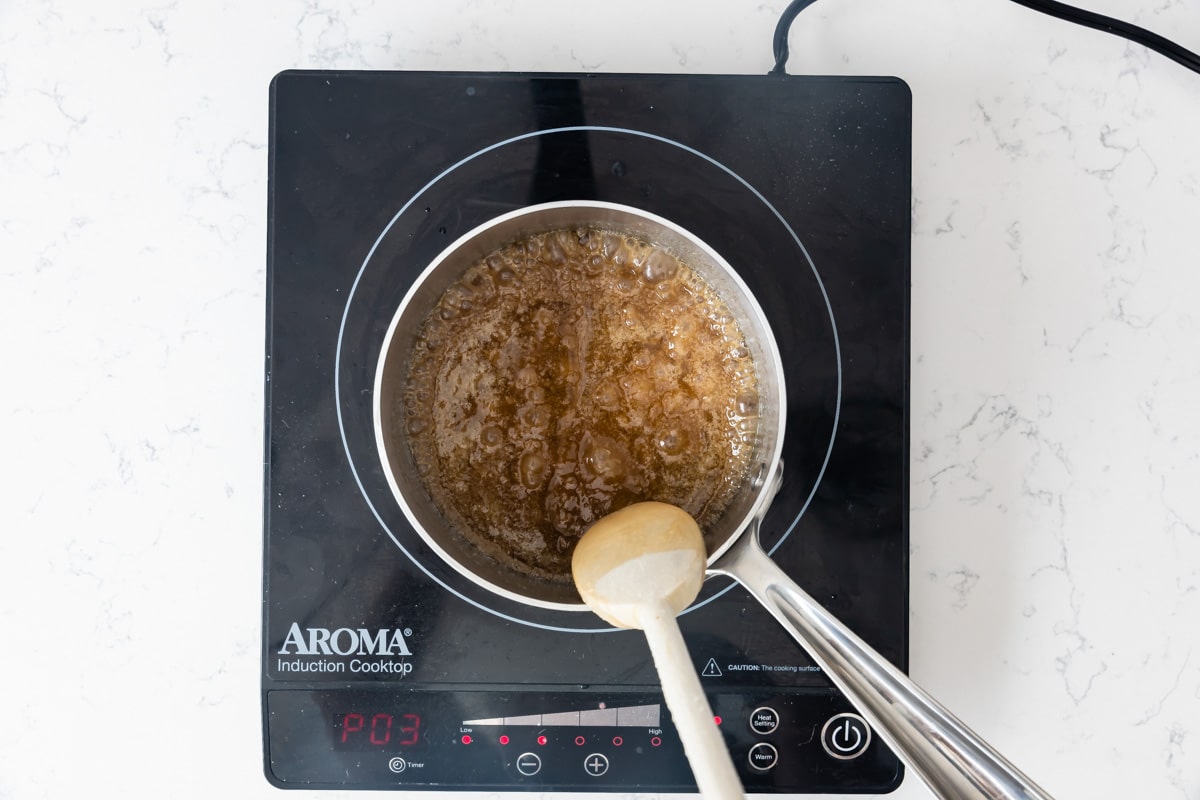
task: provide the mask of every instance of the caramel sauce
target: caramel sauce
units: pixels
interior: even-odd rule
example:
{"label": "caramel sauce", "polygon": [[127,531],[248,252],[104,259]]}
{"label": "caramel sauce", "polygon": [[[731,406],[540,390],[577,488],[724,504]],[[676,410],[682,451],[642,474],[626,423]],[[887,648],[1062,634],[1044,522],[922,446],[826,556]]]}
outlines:
{"label": "caramel sauce", "polygon": [[703,531],[716,522],[734,497],[746,473],[757,430],[757,385],[754,365],[734,316],[706,282],[669,252],[618,233],[581,229],[540,234],[504,246],[475,264],[445,292],[423,324],[409,366],[405,387],[397,407],[415,464],[433,501],[472,543],[502,563],[541,578],[569,583],[571,557],[576,541],[590,525],[609,512],[646,499],[679,505],[696,518]]}

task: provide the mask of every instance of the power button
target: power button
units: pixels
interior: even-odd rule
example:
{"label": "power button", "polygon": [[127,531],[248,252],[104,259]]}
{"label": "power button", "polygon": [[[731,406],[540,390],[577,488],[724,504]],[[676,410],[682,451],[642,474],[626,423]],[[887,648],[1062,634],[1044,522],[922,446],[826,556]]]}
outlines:
{"label": "power button", "polygon": [[869,746],[871,739],[871,730],[863,718],[854,713],[841,713],[830,718],[823,727],[821,733],[821,742],[828,755],[839,760],[849,760],[860,756]]}

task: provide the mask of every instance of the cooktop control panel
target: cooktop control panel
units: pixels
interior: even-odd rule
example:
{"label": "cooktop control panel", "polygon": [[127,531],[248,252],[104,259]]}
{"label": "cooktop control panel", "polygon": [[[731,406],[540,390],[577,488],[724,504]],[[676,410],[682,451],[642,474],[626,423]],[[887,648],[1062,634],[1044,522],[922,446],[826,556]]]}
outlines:
{"label": "cooktop control panel", "polygon": [[[599,698],[591,692],[383,691],[377,689],[317,688],[278,690],[268,692],[270,775],[277,786],[292,788],[420,789],[450,784],[460,789],[497,790],[696,791],[691,771],[661,695],[621,692]],[[825,690],[778,694],[710,694],[715,724],[720,728],[747,792],[848,791],[891,783],[899,772],[899,763],[839,695]]]}

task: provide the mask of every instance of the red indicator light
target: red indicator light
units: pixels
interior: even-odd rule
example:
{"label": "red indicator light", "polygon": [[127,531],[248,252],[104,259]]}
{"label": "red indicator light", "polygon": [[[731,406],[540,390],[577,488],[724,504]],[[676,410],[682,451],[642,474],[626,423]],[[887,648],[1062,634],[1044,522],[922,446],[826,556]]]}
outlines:
{"label": "red indicator light", "polygon": [[623,739],[619,736],[615,736],[612,741],[613,745],[620,747],[623,743]]}
{"label": "red indicator light", "polygon": [[501,735],[499,738],[499,742],[501,745],[505,745],[509,744],[510,740],[509,736],[505,735]]}
{"label": "red indicator light", "polygon": [[655,736],[651,738],[650,742],[651,746],[655,747],[659,747],[661,745],[662,741],[660,737]]}
{"label": "red indicator light", "polygon": [[722,722],[722,718],[718,715],[714,717],[714,722],[719,726]]}
{"label": "red indicator light", "polygon": [[577,736],[574,741],[577,746],[581,746],[585,744],[586,740],[583,736]]}
{"label": "red indicator light", "polygon": [[465,745],[471,744],[473,738],[469,735],[463,735],[461,738],[462,743]]}
{"label": "red indicator light", "polygon": [[548,738],[544,735],[539,735],[536,740],[538,745],[543,745],[547,744]]}

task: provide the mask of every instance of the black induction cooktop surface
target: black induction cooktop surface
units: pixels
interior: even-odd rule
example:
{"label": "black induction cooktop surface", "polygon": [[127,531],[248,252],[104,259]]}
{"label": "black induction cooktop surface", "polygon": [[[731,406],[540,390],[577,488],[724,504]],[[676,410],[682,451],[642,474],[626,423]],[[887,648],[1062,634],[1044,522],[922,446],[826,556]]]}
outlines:
{"label": "black induction cooktop surface", "polygon": [[[762,525],[761,541],[790,575],[885,656],[904,669],[907,649],[907,436],[911,97],[902,81],[880,78],[285,72],[272,83],[269,202],[263,697],[267,777],[280,786],[521,790],[694,791],[641,634],[612,630],[592,614],[535,608],[493,595],[442,563],[412,528],[387,486],[374,441],[372,394],[376,364],[387,326],[408,289],[433,258],[460,235],[504,212],[547,201],[583,199],[625,204],[658,214],[697,234],[731,263],[761,304],[780,347],[788,398],[782,486]],[[826,723],[850,708],[806,655],[741,588],[715,577],[679,623],[748,790],[782,792],[887,791],[899,782],[899,764],[877,740],[847,759]],[[776,723],[751,724],[761,707],[772,711]]]}

